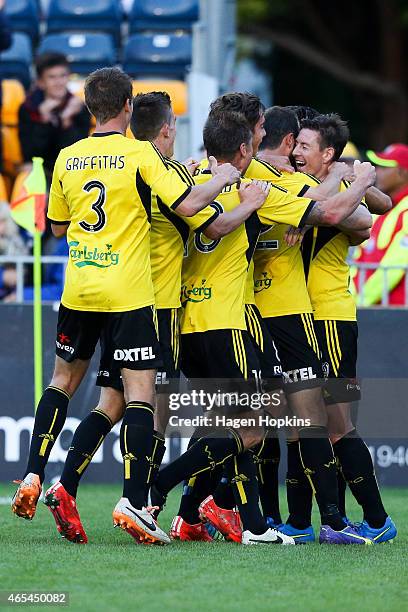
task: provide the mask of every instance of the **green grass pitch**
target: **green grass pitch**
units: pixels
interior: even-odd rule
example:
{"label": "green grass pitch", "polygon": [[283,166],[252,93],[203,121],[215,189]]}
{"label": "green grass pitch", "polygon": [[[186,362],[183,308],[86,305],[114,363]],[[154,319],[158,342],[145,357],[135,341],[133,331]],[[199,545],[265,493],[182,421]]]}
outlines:
{"label": "green grass pitch", "polygon": [[[83,485],[79,491],[78,505],[90,542],[86,547],[70,544],[57,535],[53,519],[48,510],[41,503],[33,523],[12,517],[9,505],[0,504],[0,590],[14,590],[69,591],[71,610],[94,611],[128,610],[209,612],[238,611],[295,611],[310,612],[325,610],[399,611],[405,608],[407,592],[406,557],[408,537],[407,489],[384,489],[383,494],[386,507],[399,528],[399,535],[393,544],[372,546],[320,546],[316,544],[292,547],[245,547],[232,543],[175,543],[167,547],[136,546],[131,537],[119,529],[112,529],[111,512],[120,494],[120,486],[96,485]],[[179,491],[174,491],[159,521],[167,529],[177,508]],[[359,507],[348,497],[349,516],[354,520],[360,520]],[[11,486],[2,484],[0,488],[2,500],[13,493]],[[284,511],[284,493],[282,489],[281,506]],[[315,513],[314,524],[318,529],[318,517]],[[51,607],[34,606],[43,610]]]}

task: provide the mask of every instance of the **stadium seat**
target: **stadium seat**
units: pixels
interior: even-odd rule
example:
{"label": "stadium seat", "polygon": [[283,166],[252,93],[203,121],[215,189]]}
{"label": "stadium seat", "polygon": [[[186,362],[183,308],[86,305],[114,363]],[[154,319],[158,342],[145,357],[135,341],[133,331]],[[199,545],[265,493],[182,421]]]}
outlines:
{"label": "stadium seat", "polygon": [[25,92],[20,82],[13,80],[3,80],[1,85],[2,87],[2,101],[1,116],[2,134],[3,164],[4,170],[9,176],[14,177],[20,164],[22,163],[22,158],[18,132],[18,111],[25,98]]}
{"label": "stadium seat", "polygon": [[28,35],[23,33],[15,32],[12,36],[12,44],[9,49],[0,54],[0,78],[17,79],[23,84],[26,89],[30,84],[30,67],[32,60],[32,48],[31,41]]}
{"label": "stadium seat", "polygon": [[155,34],[148,34],[136,34],[130,37],[125,48],[123,66],[125,71],[135,77],[148,75],[166,77],[180,79],[184,79],[186,70],[191,63],[192,49],[192,40],[190,35],[186,34],[169,34],[165,33]]}
{"label": "stadium seat", "polygon": [[119,46],[120,40],[120,27],[122,16],[120,4],[117,0],[51,0],[49,6],[47,24],[47,32],[52,33],[70,31],[90,31],[105,32],[111,34],[114,38],[116,46]]}
{"label": "stadium seat", "polygon": [[175,30],[182,29],[191,30],[193,23],[199,19],[199,0],[135,0],[129,15],[129,24],[131,33],[143,30]]}
{"label": "stadium seat", "polygon": [[19,32],[23,32],[29,35],[33,43],[37,43],[39,34],[39,15],[38,4],[36,0],[6,0],[5,8],[5,12],[9,19],[10,25],[13,31]]}
{"label": "stadium seat", "polygon": [[133,83],[133,95],[140,93],[147,93],[153,91],[164,91],[168,93],[171,99],[173,109],[175,114],[179,116],[187,113],[188,107],[188,90],[185,82],[173,80],[135,80]]}
{"label": "stadium seat", "polygon": [[115,52],[112,39],[110,35],[101,33],[67,33],[65,34],[54,34],[45,36],[40,45],[38,51],[40,53],[44,52],[57,51],[63,53],[67,56],[72,72],[80,74],[88,74],[93,71],[104,66],[112,66],[115,62]]}

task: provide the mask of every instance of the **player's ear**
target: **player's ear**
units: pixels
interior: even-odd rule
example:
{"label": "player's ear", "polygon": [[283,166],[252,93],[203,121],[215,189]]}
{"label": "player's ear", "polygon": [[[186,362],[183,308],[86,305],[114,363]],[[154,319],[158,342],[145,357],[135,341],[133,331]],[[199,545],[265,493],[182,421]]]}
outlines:
{"label": "player's ear", "polygon": [[334,161],[335,151],[333,147],[326,147],[323,152],[322,159],[324,163],[330,163]]}

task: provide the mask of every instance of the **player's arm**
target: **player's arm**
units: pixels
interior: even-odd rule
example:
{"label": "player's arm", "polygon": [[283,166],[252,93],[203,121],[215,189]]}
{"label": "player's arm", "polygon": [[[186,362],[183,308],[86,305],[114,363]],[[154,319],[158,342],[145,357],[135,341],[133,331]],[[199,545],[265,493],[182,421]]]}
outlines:
{"label": "player's arm", "polygon": [[373,185],[375,178],[375,169],[370,163],[366,162],[363,163],[355,162],[354,167],[354,171],[356,178],[349,188],[330,197],[322,201],[316,202],[305,220],[305,224],[312,225],[323,225],[336,226],[353,213],[356,209],[363,198],[368,188]]}
{"label": "player's arm", "polygon": [[173,167],[168,165],[163,157],[152,143],[146,143],[146,149],[142,156],[142,161],[139,167],[142,179],[159,197],[163,203],[182,216],[191,217],[213,201],[226,186],[239,182],[240,178],[240,172],[229,163],[218,165],[214,157],[209,157],[209,167],[213,176],[211,180],[200,185],[188,185]]}
{"label": "player's arm", "polygon": [[374,214],[382,215],[388,212],[392,207],[392,201],[390,197],[386,194],[380,191],[377,187],[373,186],[368,189],[366,193],[365,198],[369,211]]}
{"label": "player's arm", "polygon": [[348,165],[342,162],[334,162],[330,167],[327,177],[318,185],[309,187],[300,194],[298,194],[316,201],[322,200],[334,195],[339,192],[341,181],[351,173]]}
{"label": "player's arm", "polygon": [[62,185],[59,174],[59,160],[57,159],[54,168],[52,181],[50,190],[48,206],[47,216],[51,223],[51,227],[53,235],[58,238],[66,234],[70,221],[70,211],[63,192]]}
{"label": "player's arm", "polygon": [[[406,272],[404,268],[408,266],[408,232],[408,223],[404,222],[402,229],[395,235],[384,256],[379,263],[378,268],[368,279],[360,290],[360,295],[358,301],[358,305],[369,306],[378,303],[382,299],[384,284],[387,292],[392,291],[398,284],[404,276]],[[398,268],[388,270],[385,275],[382,268],[387,266],[398,266]]]}
{"label": "player's arm", "polygon": [[257,210],[261,207],[268,195],[271,187],[271,184],[261,181],[254,181],[250,183],[241,183],[238,193],[240,200],[240,204],[232,210],[223,213],[205,229],[203,233],[210,239],[215,240],[220,238],[232,232],[244,222]]}

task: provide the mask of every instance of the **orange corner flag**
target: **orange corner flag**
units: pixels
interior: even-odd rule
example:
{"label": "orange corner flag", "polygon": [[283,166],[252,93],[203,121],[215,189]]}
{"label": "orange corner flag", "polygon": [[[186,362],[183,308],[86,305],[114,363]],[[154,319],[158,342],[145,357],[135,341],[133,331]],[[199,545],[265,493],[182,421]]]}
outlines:
{"label": "orange corner flag", "polygon": [[15,200],[11,202],[11,215],[15,222],[29,232],[34,235],[35,231],[45,232],[46,189],[46,179],[43,167],[43,159],[38,157],[33,157],[33,167],[31,171],[24,180],[22,184],[21,189]]}

